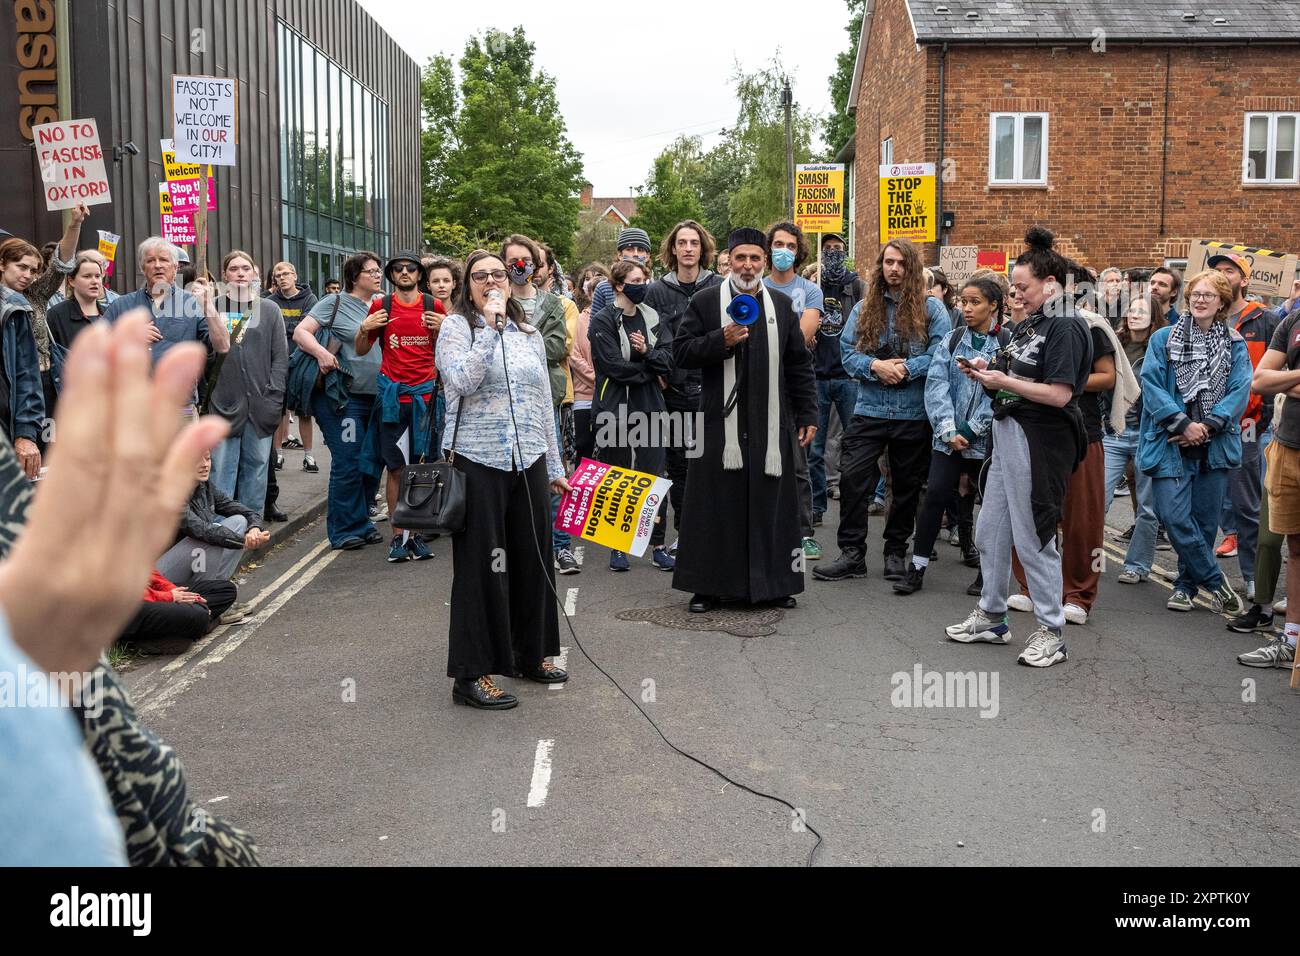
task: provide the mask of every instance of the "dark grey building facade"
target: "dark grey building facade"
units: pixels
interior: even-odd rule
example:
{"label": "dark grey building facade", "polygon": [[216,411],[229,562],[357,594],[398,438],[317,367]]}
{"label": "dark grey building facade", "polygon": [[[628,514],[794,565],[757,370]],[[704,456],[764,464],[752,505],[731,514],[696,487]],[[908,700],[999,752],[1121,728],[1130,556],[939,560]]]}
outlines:
{"label": "dark grey building facade", "polygon": [[[119,291],[135,285],[135,244],[159,230],[158,184],[164,179],[160,141],[170,137],[170,76],[179,73],[230,77],[238,80],[238,166],[215,169],[218,208],[209,221],[209,258],[212,269],[227,249],[246,248],[269,274],[272,263],[287,257],[317,292],[351,251],[369,248],[383,255],[399,248],[419,248],[421,237],[420,67],[354,0],[69,0],[67,58],[59,63],[52,24],[61,5],[54,0],[5,0],[0,13],[0,227],[41,244],[62,232],[58,215],[45,212],[29,126],[55,118],[59,71],[70,72],[71,118],[95,117],[108,161],[113,206],[93,206],[81,244],[93,246],[95,229],[107,229],[122,236],[113,284]],[[140,154],[116,148],[132,142]]]}

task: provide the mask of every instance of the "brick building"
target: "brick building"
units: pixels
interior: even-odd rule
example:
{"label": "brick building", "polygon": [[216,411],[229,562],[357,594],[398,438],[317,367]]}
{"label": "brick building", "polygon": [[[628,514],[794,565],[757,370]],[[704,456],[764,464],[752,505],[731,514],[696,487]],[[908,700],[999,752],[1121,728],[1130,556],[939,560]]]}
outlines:
{"label": "brick building", "polygon": [[636,216],[637,206],[636,197],[608,197],[602,198],[593,196],[593,186],[589,183],[584,183],[580,198],[581,208],[588,210],[595,210],[600,213],[602,219],[621,228],[628,226],[632,218]]}
{"label": "brick building", "polygon": [[[856,118],[854,218],[857,262],[873,261],[879,250],[878,164],[933,162],[939,171],[937,206],[954,221],[939,230],[940,242],[1019,253],[1026,225],[1039,222],[1056,232],[1060,248],[1094,267],[1181,264],[1193,239],[1218,239],[1300,253],[1300,3],[1295,0],[1160,0],[867,0],[849,106]],[[936,246],[923,249],[926,262],[938,261]]]}

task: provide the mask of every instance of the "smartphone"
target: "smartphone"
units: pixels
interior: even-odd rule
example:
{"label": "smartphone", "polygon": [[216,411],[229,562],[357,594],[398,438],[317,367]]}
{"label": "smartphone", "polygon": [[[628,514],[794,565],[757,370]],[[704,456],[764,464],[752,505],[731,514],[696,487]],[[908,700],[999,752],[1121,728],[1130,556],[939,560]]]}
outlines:
{"label": "smartphone", "polygon": [[960,367],[965,368],[971,368],[973,367],[970,361],[962,356],[956,357],[956,362]]}

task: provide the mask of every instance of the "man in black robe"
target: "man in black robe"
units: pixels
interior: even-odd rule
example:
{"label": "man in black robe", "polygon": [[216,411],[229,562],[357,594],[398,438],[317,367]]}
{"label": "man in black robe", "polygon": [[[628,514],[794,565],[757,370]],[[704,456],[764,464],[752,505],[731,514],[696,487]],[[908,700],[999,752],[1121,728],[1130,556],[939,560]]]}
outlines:
{"label": "man in black robe", "polygon": [[[767,237],[755,228],[735,229],[729,240],[731,274],[727,282],[694,295],[673,342],[675,367],[702,369],[700,446],[689,464],[674,587],[694,594],[689,610],[704,614],[726,599],[792,608],[805,585],[794,442],[806,447],[815,436],[817,417],[815,382],[811,361],[790,298],[762,284]],[[750,324],[737,324],[727,310],[742,293],[757,300],[758,318]]]}

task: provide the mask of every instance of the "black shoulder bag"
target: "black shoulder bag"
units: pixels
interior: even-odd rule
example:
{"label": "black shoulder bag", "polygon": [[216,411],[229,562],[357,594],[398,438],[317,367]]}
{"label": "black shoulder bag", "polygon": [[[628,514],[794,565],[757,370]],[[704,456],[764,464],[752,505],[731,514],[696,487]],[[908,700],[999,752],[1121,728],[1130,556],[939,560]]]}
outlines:
{"label": "black shoulder bag", "polygon": [[[459,402],[450,450],[446,461],[425,462],[429,450],[433,444],[434,410],[431,406],[427,412],[426,452],[419,461],[406,465],[401,474],[398,501],[390,520],[395,528],[419,533],[454,534],[464,531],[466,514],[466,484],[464,474],[454,466],[455,448],[464,404],[469,395],[462,395]],[[471,345],[475,339],[475,328],[470,322]],[[413,400],[424,400],[417,395]]]}

